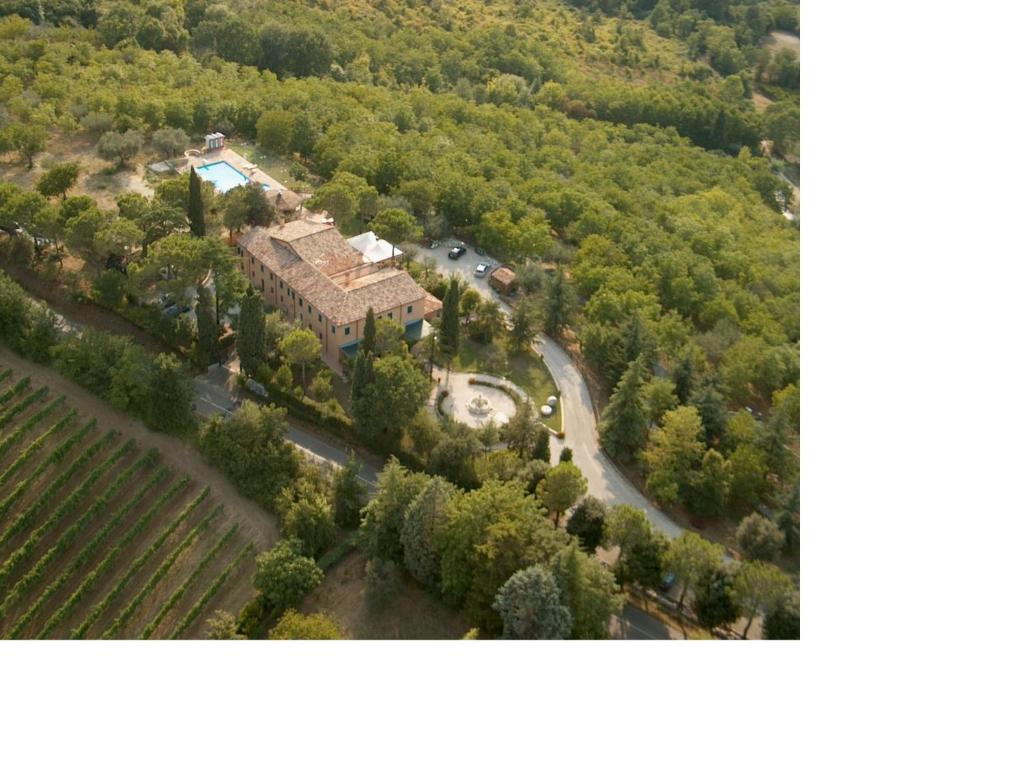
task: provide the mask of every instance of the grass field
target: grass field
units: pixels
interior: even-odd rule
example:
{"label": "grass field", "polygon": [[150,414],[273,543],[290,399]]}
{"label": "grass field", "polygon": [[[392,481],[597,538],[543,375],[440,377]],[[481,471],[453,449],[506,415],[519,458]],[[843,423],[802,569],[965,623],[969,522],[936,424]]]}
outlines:
{"label": "grass field", "polygon": [[401,591],[389,605],[376,612],[369,609],[364,598],[366,556],[358,551],[352,551],[339,562],[327,570],[324,581],[300,605],[302,613],[325,612],[344,630],[346,636],[353,639],[460,639],[470,628],[470,623],[464,615],[452,610],[430,595],[410,579],[406,578]]}
{"label": "grass field", "polygon": [[202,636],[204,619],[219,607],[237,608],[250,596],[255,544],[206,486],[173,469],[156,449],[75,411],[65,396],[35,384],[23,373],[5,366],[0,372],[0,637],[9,638],[169,638]]}

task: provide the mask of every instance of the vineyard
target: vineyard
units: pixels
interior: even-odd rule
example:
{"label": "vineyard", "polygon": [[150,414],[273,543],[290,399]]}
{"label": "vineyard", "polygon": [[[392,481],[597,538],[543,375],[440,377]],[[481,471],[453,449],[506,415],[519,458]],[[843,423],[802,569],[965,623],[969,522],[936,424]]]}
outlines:
{"label": "vineyard", "polygon": [[204,620],[218,607],[236,611],[249,596],[256,543],[226,512],[209,488],[172,468],[159,452],[77,413],[64,397],[7,367],[0,368],[0,638],[61,638],[201,638]]}

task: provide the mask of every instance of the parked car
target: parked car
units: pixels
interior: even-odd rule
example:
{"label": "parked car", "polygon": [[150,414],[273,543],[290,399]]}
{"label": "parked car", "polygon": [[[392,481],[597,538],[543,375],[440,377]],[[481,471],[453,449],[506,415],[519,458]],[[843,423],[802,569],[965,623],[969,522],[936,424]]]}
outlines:
{"label": "parked car", "polygon": [[660,591],[664,593],[668,592],[674,584],[677,578],[675,574],[669,573],[663,578],[659,587]]}
{"label": "parked car", "polygon": [[464,244],[460,244],[449,250],[448,254],[448,258],[453,260],[457,260],[467,253],[467,249]]}
{"label": "parked car", "polygon": [[486,275],[488,269],[488,265],[483,263],[478,263],[474,271],[475,277],[480,278]]}

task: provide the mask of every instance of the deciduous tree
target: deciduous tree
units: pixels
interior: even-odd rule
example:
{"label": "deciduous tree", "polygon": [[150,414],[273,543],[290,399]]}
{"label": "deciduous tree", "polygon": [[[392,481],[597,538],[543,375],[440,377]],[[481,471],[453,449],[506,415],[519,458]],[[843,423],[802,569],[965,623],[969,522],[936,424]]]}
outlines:
{"label": "deciduous tree", "polygon": [[166,159],[179,156],[184,150],[188,144],[189,139],[187,134],[181,128],[171,127],[164,127],[153,132],[150,140],[153,147],[157,150],[160,157]]}
{"label": "deciduous tree", "polygon": [[344,635],[334,622],[325,613],[319,613],[304,615],[293,609],[288,609],[282,616],[274,627],[269,632],[269,640],[332,640],[343,639]]}
{"label": "deciduous tree", "polygon": [[109,131],[101,136],[97,145],[97,153],[102,159],[116,163],[117,168],[122,168],[141,150],[143,142],[142,134],[132,129],[121,132]]}
{"label": "deciduous tree", "polygon": [[699,624],[708,631],[731,624],[740,616],[732,595],[732,575],[722,565],[701,576],[697,583],[693,607]]}
{"label": "deciduous tree", "polygon": [[566,531],[578,539],[582,548],[587,552],[593,554],[598,546],[600,546],[605,537],[605,522],[608,511],[607,504],[592,496],[587,496],[575,507],[566,525]]}
{"label": "deciduous tree", "polygon": [[299,540],[302,544],[303,552],[313,557],[318,556],[330,546],[334,539],[334,529],[333,512],[324,487],[312,477],[301,477],[280,491],[274,502],[281,523],[281,530],[285,536]]}
{"label": "deciduous tree", "polygon": [[550,569],[559,588],[562,602],[569,610],[572,621],[571,638],[576,639],[603,639],[608,637],[608,624],[611,617],[623,608],[624,599],[618,592],[614,577],[594,558],[586,554],[573,542],[559,551],[551,561]]}
{"label": "deciduous tree", "polygon": [[290,365],[299,365],[301,369],[303,387],[306,387],[306,366],[315,362],[320,358],[321,346],[315,334],[309,329],[297,328],[286,335],[279,346],[279,350]]}
{"label": "deciduous tree", "polygon": [[371,229],[378,235],[392,244],[392,259],[395,254],[395,248],[398,242],[416,240],[422,237],[422,230],[414,217],[406,211],[399,208],[387,208],[377,213],[371,222]]}
{"label": "deciduous tree", "polygon": [[694,483],[698,476],[696,470],[704,454],[704,447],[700,440],[701,427],[700,418],[696,409],[689,406],[682,406],[665,414],[662,426],[653,429],[647,446],[642,453],[642,459],[648,471],[647,486],[656,498],[667,503],[675,502],[681,499],[683,490]]}
{"label": "deciduous tree", "polygon": [[367,550],[372,557],[399,562],[403,560],[401,534],[407,509],[425,487],[429,476],[411,472],[402,466],[395,457],[391,457],[377,478],[378,492],[363,510],[361,527]]}
{"label": "deciduous tree", "polygon": [[793,586],[788,577],[775,566],[761,561],[754,560],[742,562],[733,580],[732,594],[740,615],[748,619],[741,636],[746,638],[753,621],[758,614],[763,614],[777,605],[792,592]]}
{"label": "deciduous tree", "polygon": [[254,584],[271,605],[278,608],[286,608],[296,605],[303,596],[319,585],[323,578],[323,573],[317,566],[314,560],[301,554],[302,544],[296,539],[287,539],[281,541],[268,551],[257,555]]}
{"label": "deciduous tree", "polygon": [[558,527],[561,516],[574,502],[586,493],[588,482],[578,467],[571,463],[559,463],[549,469],[545,478],[539,484],[537,490],[538,497],[550,513],[555,515],[555,526]]}
{"label": "deciduous tree", "polygon": [[773,521],[758,513],[753,513],[744,518],[737,528],[736,535],[740,550],[747,559],[771,562],[779,556],[785,543],[785,535]]}
{"label": "deciduous tree", "polygon": [[74,186],[81,172],[81,167],[79,163],[73,161],[56,164],[49,168],[39,179],[36,183],[36,189],[43,195],[47,197],[55,197],[59,195],[62,199],[66,199],[68,191]]}
{"label": "deciduous tree", "polygon": [[677,602],[678,608],[682,608],[691,588],[721,565],[725,553],[722,547],[693,532],[684,531],[670,543],[665,555],[665,568],[668,573],[674,574],[682,588]]}

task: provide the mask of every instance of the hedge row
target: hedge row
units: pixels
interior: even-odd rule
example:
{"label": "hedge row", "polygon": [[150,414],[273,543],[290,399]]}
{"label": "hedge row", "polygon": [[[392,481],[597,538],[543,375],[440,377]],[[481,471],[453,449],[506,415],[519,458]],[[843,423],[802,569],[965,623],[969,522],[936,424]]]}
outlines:
{"label": "hedge row", "polygon": [[[57,590],[63,586],[79,570],[85,565],[108,535],[121,521],[130,510],[134,509],[149,492],[170,473],[166,467],[161,466],[137,492],[134,496],[112,515],[97,534],[79,551],[74,559],[55,580],[51,581],[28,609],[19,616],[18,620],[5,636],[10,639],[17,636],[38,613],[41,608]],[[66,601],[51,618],[56,625],[78,602],[70,604]],[[79,599],[86,592],[80,587]]]}
{"label": "hedge row", "polygon": [[[181,524],[209,495],[210,489],[207,485],[200,494],[182,510],[177,517],[168,524],[154,542],[138,557],[133,561],[131,565],[102,601],[93,607],[86,619],[77,627],[71,635],[72,639],[81,639],[96,620],[111,602],[116,599],[132,577],[138,572],[149,558]],[[121,550],[115,548],[106,559],[99,567],[108,568],[110,557]],[[138,524],[129,533],[132,539],[138,532]]]}
{"label": "hedge row", "polygon": [[148,639],[157,628],[163,619],[177,604],[191,585],[196,581],[205,568],[220,552],[235,535],[238,529],[237,522],[225,533],[193,569],[186,579],[166,600],[152,620],[147,625],[142,632],[141,639]]}

